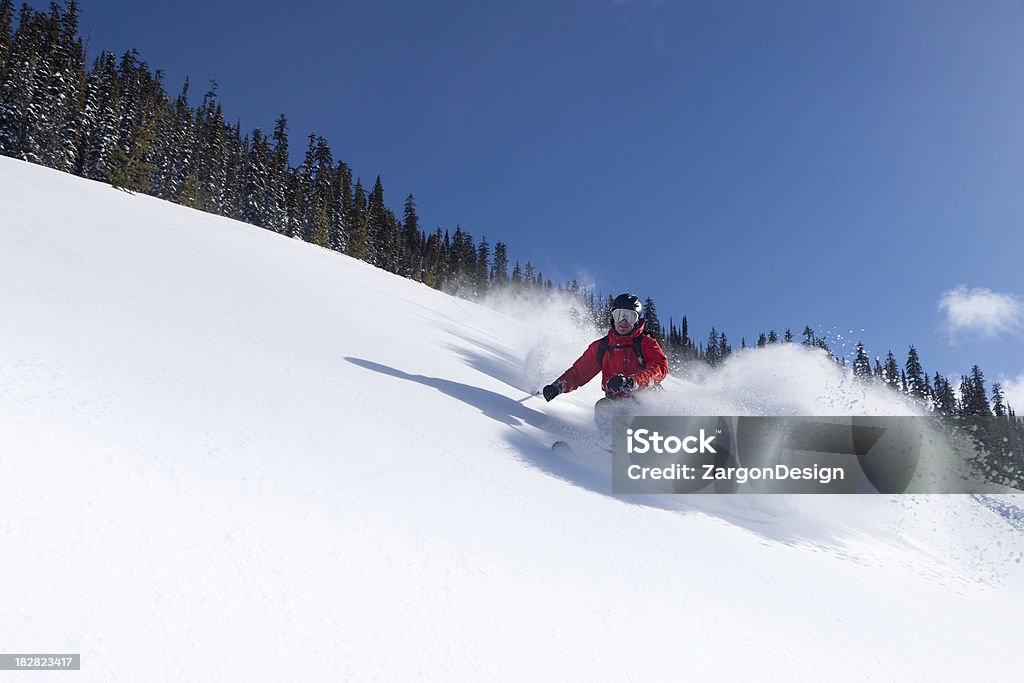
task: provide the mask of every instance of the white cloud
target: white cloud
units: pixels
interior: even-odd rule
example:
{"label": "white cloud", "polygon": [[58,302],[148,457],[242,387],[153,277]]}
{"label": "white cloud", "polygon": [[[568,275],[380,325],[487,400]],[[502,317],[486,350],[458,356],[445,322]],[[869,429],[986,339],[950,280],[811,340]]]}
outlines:
{"label": "white cloud", "polygon": [[1024,305],[1013,295],[995,292],[986,288],[969,288],[963,285],[942,294],[938,308],[946,314],[945,324],[953,341],[958,335],[975,335],[990,339],[1020,330],[1024,313]]}
{"label": "white cloud", "polygon": [[1005,403],[1009,404],[1018,415],[1024,416],[1024,373],[1022,373],[1014,379],[1004,379],[1001,383],[1003,390]]}

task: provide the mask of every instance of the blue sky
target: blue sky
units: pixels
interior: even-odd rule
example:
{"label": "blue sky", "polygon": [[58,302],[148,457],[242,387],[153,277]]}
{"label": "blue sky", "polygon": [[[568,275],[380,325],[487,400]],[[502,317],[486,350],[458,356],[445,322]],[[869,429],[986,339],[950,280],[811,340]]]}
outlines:
{"label": "blue sky", "polygon": [[164,69],[170,93],[189,75],[194,101],[215,78],[227,114],[247,128],[270,129],[279,113],[288,115],[293,145],[300,148],[311,130],[328,139],[336,155],[368,183],[381,174],[388,204],[398,211],[406,194],[414,193],[425,227],[462,228],[509,244],[513,259],[531,259],[547,278],[595,280],[605,292],[628,290],[655,298],[662,318],[689,316],[692,333],[704,336],[713,323],[737,345],[770,328],[800,332],[807,323],[821,333],[863,340],[873,356],[893,348],[902,365],[909,343],[917,345],[926,369],[957,376],[978,362],[990,379],[1016,379],[1024,409],[1024,360],[1022,354],[1024,222],[1024,3],[1009,0],[980,3],[917,1],[892,2],[603,0],[494,2],[184,2],[153,4],[83,0],[81,33],[91,35],[91,51],[137,49],[152,68]]}

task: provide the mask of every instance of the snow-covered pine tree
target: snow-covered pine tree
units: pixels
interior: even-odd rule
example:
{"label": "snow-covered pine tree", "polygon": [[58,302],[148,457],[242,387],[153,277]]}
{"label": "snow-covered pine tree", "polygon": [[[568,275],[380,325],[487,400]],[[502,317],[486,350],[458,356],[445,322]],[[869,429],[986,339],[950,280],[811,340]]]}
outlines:
{"label": "snow-covered pine tree", "polygon": [[78,3],[72,0],[62,12],[56,4],[51,5],[51,14],[47,22],[46,68],[37,72],[40,82],[36,92],[45,93],[45,101],[40,108],[38,125],[39,163],[64,172],[73,172],[77,160],[79,139],[78,130],[80,120],[79,103],[82,88],[85,80],[84,61],[81,42],[77,35],[78,17]]}
{"label": "snow-covered pine tree", "polygon": [[310,241],[322,247],[329,247],[331,242],[332,210],[335,203],[334,164],[333,155],[324,137],[317,137],[313,154],[313,166],[310,181],[309,191],[312,195],[307,203],[307,220],[310,224]]}
{"label": "snow-covered pine tree", "polygon": [[243,221],[263,227],[268,227],[266,202],[268,197],[271,152],[267,138],[261,129],[257,128],[253,130],[251,142],[246,145],[248,149],[245,167],[245,185],[242,191],[243,205]]}
{"label": "snow-covered pine tree", "polygon": [[0,87],[1,89],[5,78],[5,68],[10,54],[11,40],[11,33],[13,17],[13,0],[0,0]]}
{"label": "snow-covered pine tree", "polygon": [[287,118],[282,114],[277,119],[271,138],[273,145],[273,150],[270,157],[267,179],[267,193],[264,203],[265,218],[266,222],[265,227],[280,234],[288,234],[288,216],[287,209],[288,205],[289,161],[289,143],[287,131]]}
{"label": "snow-covered pine tree", "polygon": [[38,115],[38,107],[33,107],[42,45],[44,40],[38,14],[27,5],[23,3],[19,16],[18,27],[12,38],[0,93],[0,154],[34,161],[38,155],[38,144],[36,140],[36,124],[33,117]]}
{"label": "snow-covered pine tree", "polygon": [[119,124],[121,117],[120,85],[113,54],[103,52],[98,58],[88,78],[86,103],[82,129],[81,166],[85,176],[94,180],[107,181],[107,170],[113,151],[119,141]]}
{"label": "snow-covered pine tree", "polygon": [[934,378],[933,385],[934,407],[935,411],[942,415],[954,415],[956,408],[956,399],[950,382],[936,372]]}
{"label": "snow-covered pine tree", "polygon": [[248,135],[242,137],[240,121],[236,121],[234,125],[226,127],[226,148],[225,171],[226,170],[223,214],[239,221],[245,213],[245,200],[244,191],[248,181],[249,167],[248,163],[249,147],[249,140]]}
{"label": "snow-covered pine tree", "polygon": [[885,363],[882,369],[882,381],[891,388],[899,390],[900,376],[900,370],[895,359],[894,355],[890,349],[887,355]]}
{"label": "snow-covered pine tree", "polygon": [[196,146],[194,125],[195,113],[188,104],[189,82],[186,78],[181,91],[172,102],[163,106],[163,113],[159,120],[158,132],[153,159],[153,177],[151,191],[155,196],[171,201],[180,202],[180,196],[187,178],[191,170]]}
{"label": "snow-covered pine tree", "polygon": [[853,373],[855,377],[862,379],[867,379],[871,377],[871,365],[869,357],[866,353],[863,343],[859,340],[856,345],[856,352],[853,367]]}

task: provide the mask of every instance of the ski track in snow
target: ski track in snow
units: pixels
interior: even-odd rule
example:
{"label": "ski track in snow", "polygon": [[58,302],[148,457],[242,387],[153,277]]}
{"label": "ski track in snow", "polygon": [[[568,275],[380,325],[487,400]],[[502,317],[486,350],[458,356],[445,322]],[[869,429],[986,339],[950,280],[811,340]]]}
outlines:
{"label": "ski track in snow", "polygon": [[[1012,653],[1024,648],[1017,609],[1024,597],[1024,496],[612,496],[607,459],[591,448],[596,383],[549,403],[531,393],[564,370],[596,335],[568,326],[566,308],[497,301],[498,310],[459,300],[342,256],[249,226],[0,157],[0,472],[0,537],[6,609],[0,619],[0,639],[6,652],[81,652],[83,680],[155,680],[375,678],[681,678],[1013,679]],[[673,379],[648,408],[656,414],[914,414],[897,396],[852,382],[820,355],[782,347],[737,355],[718,372]],[[570,457],[550,452],[556,438],[583,445]]]}

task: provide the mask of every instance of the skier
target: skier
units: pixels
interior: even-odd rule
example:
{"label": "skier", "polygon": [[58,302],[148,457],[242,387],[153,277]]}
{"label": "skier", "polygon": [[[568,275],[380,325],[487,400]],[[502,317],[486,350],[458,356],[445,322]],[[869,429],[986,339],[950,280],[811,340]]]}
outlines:
{"label": "skier", "polygon": [[549,402],[560,394],[572,391],[587,383],[601,371],[602,385],[606,395],[595,404],[595,422],[602,433],[610,434],[612,419],[618,414],[627,414],[634,391],[655,389],[668,374],[667,357],[656,339],[644,333],[645,321],[641,316],[641,302],[634,294],[624,293],[613,299],[611,328],[606,336],[593,342],[573,365],[557,379],[543,388],[543,396]]}

